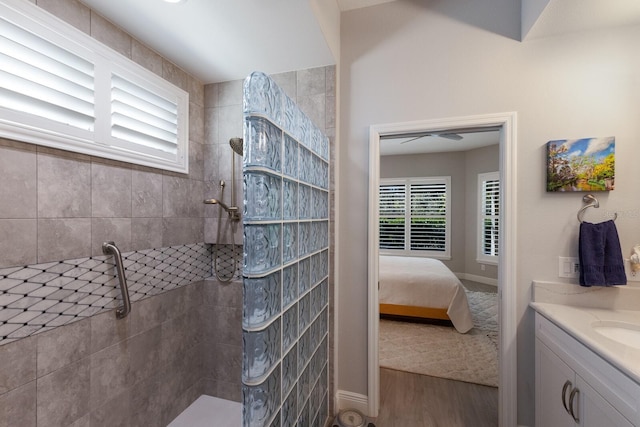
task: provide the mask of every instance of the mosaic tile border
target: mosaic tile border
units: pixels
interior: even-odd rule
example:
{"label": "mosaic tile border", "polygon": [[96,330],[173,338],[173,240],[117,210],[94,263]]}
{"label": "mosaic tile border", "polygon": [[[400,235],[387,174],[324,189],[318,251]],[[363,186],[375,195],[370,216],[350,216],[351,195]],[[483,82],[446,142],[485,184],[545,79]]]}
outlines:
{"label": "mosaic tile border", "polygon": [[[120,303],[120,292],[113,255],[68,260],[32,265],[0,269],[0,345],[52,329],[117,307]],[[134,302],[211,276],[212,256],[211,244],[199,243],[128,252],[122,255],[131,301]]]}

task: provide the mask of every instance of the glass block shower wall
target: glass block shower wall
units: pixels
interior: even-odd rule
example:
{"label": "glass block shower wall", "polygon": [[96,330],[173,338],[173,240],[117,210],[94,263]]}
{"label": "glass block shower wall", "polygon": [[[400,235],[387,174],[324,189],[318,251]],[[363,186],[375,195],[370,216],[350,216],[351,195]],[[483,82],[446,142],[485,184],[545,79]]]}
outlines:
{"label": "glass block shower wall", "polygon": [[269,77],[262,73],[253,73],[244,81],[244,147],[243,170],[244,187],[243,330],[243,423],[244,427],[301,426],[322,427],[328,415],[328,362],[329,178],[329,140]]}

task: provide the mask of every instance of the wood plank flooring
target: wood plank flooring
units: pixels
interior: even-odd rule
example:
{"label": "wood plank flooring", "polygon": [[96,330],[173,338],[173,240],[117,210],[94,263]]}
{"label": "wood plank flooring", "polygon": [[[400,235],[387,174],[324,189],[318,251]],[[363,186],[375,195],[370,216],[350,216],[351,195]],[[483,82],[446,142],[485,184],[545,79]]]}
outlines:
{"label": "wood plank flooring", "polygon": [[498,389],[491,387],[380,368],[380,408],[379,415],[375,421],[376,427],[498,427]]}

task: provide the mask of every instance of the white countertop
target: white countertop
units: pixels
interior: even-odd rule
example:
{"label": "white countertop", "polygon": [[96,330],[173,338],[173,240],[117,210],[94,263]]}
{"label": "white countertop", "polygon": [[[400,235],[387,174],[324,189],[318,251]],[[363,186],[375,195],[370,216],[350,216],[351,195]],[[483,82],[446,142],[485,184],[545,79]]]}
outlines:
{"label": "white countertop", "polygon": [[625,345],[604,336],[597,332],[592,325],[598,321],[640,324],[640,305],[637,310],[585,307],[546,302],[532,302],[530,305],[534,310],[550,320],[562,329],[627,375],[633,380],[640,384],[640,349]]}

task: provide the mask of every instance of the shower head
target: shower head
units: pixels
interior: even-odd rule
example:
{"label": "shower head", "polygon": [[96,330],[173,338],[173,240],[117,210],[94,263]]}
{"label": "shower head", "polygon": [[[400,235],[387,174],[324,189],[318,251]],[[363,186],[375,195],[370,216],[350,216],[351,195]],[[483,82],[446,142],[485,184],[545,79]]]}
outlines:
{"label": "shower head", "polygon": [[229,140],[229,143],[233,151],[241,156],[243,155],[243,139],[238,137],[234,137]]}

